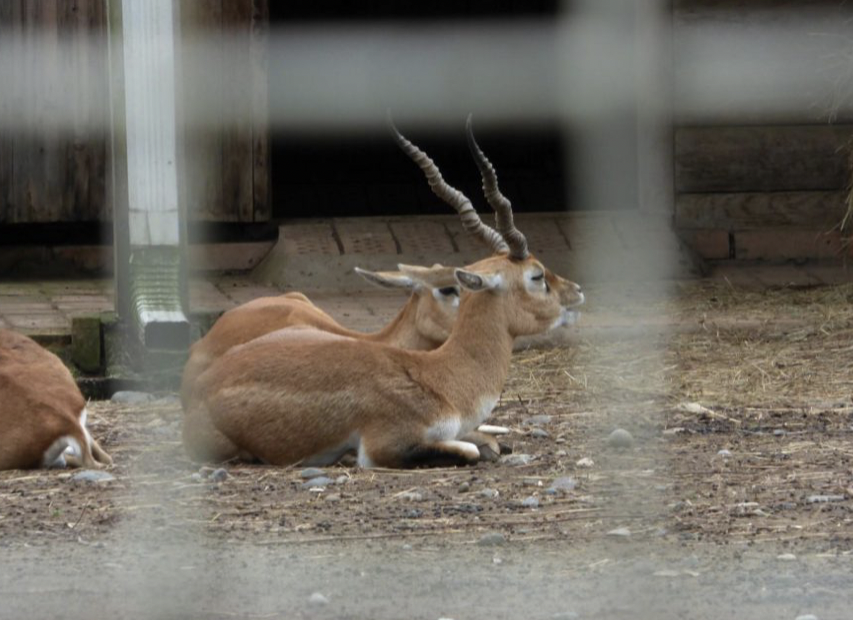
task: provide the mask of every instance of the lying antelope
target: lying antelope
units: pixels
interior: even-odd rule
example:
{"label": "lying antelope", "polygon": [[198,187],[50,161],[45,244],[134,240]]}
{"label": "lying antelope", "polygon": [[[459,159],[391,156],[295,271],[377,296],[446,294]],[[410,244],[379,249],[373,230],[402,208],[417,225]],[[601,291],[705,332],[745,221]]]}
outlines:
{"label": "lying antelope", "polygon": [[9,330],[0,329],[0,428],[0,470],[45,467],[83,466],[89,468],[99,468],[113,463],[111,457],[102,450],[86,428],[87,414],[86,403],[70,373],[58,357],[40,346],[30,338]]}
{"label": "lying antelope", "polygon": [[453,272],[463,291],[458,317],[448,340],[434,351],[410,351],[370,341],[345,339],[289,341],[269,335],[229,350],[198,378],[191,409],[210,421],[221,453],[282,465],[297,463],[323,464],[333,462],[349,449],[356,449],[360,466],[404,467],[474,463],[481,455],[475,443],[459,440],[488,418],[499,397],[509,370],[513,341],[517,336],[538,334],[571,322],[584,297],[578,286],[551,273],[528,252],[526,239],[513,223],[511,204],[498,190],[495,172],[474,140],[469,118],[467,129],[469,145],[483,177],[487,200],[497,214],[497,232],[482,223],[467,198],[444,182],[435,164],[421,151],[395,131],[398,143],[426,173],[432,185],[447,193],[468,227],[489,239],[498,254]]}

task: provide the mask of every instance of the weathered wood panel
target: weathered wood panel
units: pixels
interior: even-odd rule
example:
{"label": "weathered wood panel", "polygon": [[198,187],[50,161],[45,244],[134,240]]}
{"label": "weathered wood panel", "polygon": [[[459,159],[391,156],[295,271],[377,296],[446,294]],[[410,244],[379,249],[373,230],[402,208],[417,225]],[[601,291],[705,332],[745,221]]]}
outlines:
{"label": "weathered wood panel", "polygon": [[190,0],[181,3],[181,20],[186,44],[183,51],[183,107],[187,116],[186,179],[189,218],[193,220],[250,222],[269,220],[269,157],[266,100],[266,33],[268,26],[268,0]]}
{"label": "weathered wood panel", "polygon": [[846,210],[844,191],[818,192],[727,193],[709,194],[680,194],[676,200],[676,226],[680,229],[705,229],[720,228],[728,230],[744,230],[783,226],[803,227],[828,230],[837,225],[843,217]]}
{"label": "weathered wood panel", "polygon": [[849,177],[848,150],[853,131],[853,125],[823,126],[689,127],[677,129],[675,139],[675,183],[677,192],[751,192],[825,190],[836,190],[844,187]]}
{"label": "weathered wood panel", "polygon": [[[106,157],[103,131],[99,131],[97,114],[104,109],[106,90],[105,52],[94,38],[103,33],[105,21],[103,1],[98,0],[4,0],[0,16],[4,39],[15,59],[10,82],[16,86],[8,95],[19,99],[9,101],[15,110],[23,110],[18,129],[4,129],[0,137],[0,222],[65,222],[97,220],[105,216],[104,174]],[[57,117],[66,120],[59,124]]]}

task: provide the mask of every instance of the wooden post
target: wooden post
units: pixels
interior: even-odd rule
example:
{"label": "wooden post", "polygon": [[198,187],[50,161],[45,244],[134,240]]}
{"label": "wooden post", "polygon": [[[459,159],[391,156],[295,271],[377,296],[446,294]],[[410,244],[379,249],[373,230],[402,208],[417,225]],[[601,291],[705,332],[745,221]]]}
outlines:
{"label": "wooden post", "polygon": [[176,98],[176,43],[178,29],[176,0],[108,0],[111,88],[110,193],[112,198],[115,238],[117,309],[121,318],[134,325],[145,350],[184,350],[189,345],[189,324],[184,312],[187,294],[185,259],[186,229],[179,181],[180,147]]}

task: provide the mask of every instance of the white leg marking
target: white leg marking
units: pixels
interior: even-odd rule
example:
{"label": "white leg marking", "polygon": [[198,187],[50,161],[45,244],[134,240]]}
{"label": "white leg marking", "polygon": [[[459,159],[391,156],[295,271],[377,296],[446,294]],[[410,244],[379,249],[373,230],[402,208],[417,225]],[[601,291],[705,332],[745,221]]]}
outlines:
{"label": "white leg marking", "polygon": [[367,469],[372,468],[376,465],[374,463],[366,453],[364,446],[363,440],[359,440],[358,450],[357,463],[359,467]]}
{"label": "white leg marking", "polygon": [[82,451],[78,441],[74,437],[68,436],[61,436],[54,441],[43,454],[42,467],[58,467],[62,468],[66,467],[65,453],[82,458]]}
{"label": "white leg marking", "polygon": [[84,434],[85,439],[88,447],[91,450],[93,440],[87,428],[88,411],[86,407],[84,407],[81,412],[79,419],[79,422]]}
{"label": "white leg marking", "polygon": [[501,426],[485,425],[486,424],[478,426],[477,430],[482,433],[494,435],[502,435],[509,434],[510,429]]}
{"label": "white leg marking", "polygon": [[425,438],[428,442],[451,440],[459,436],[462,428],[462,425],[459,417],[454,416],[438,420],[428,428],[425,434]]}
{"label": "white leg marking", "polygon": [[461,452],[468,458],[471,460],[477,460],[480,458],[480,454],[479,450],[475,444],[466,441],[452,440],[437,442],[441,445],[448,448],[455,449]]}

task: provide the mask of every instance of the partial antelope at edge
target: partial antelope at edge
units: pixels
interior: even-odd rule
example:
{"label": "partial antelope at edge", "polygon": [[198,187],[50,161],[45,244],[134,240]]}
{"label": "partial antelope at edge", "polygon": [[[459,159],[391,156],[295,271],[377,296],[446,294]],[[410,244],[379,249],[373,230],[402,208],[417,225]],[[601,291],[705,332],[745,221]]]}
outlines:
{"label": "partial antelope at edge", "polygon": [[112,464],[112,459],[94,440],[86,427],[87,415],[86,403],[71,374],[57,356],[43,348],[30,338],[10,330],[0,329],[0,429],[0,470],[74,466],[97,468]]}

